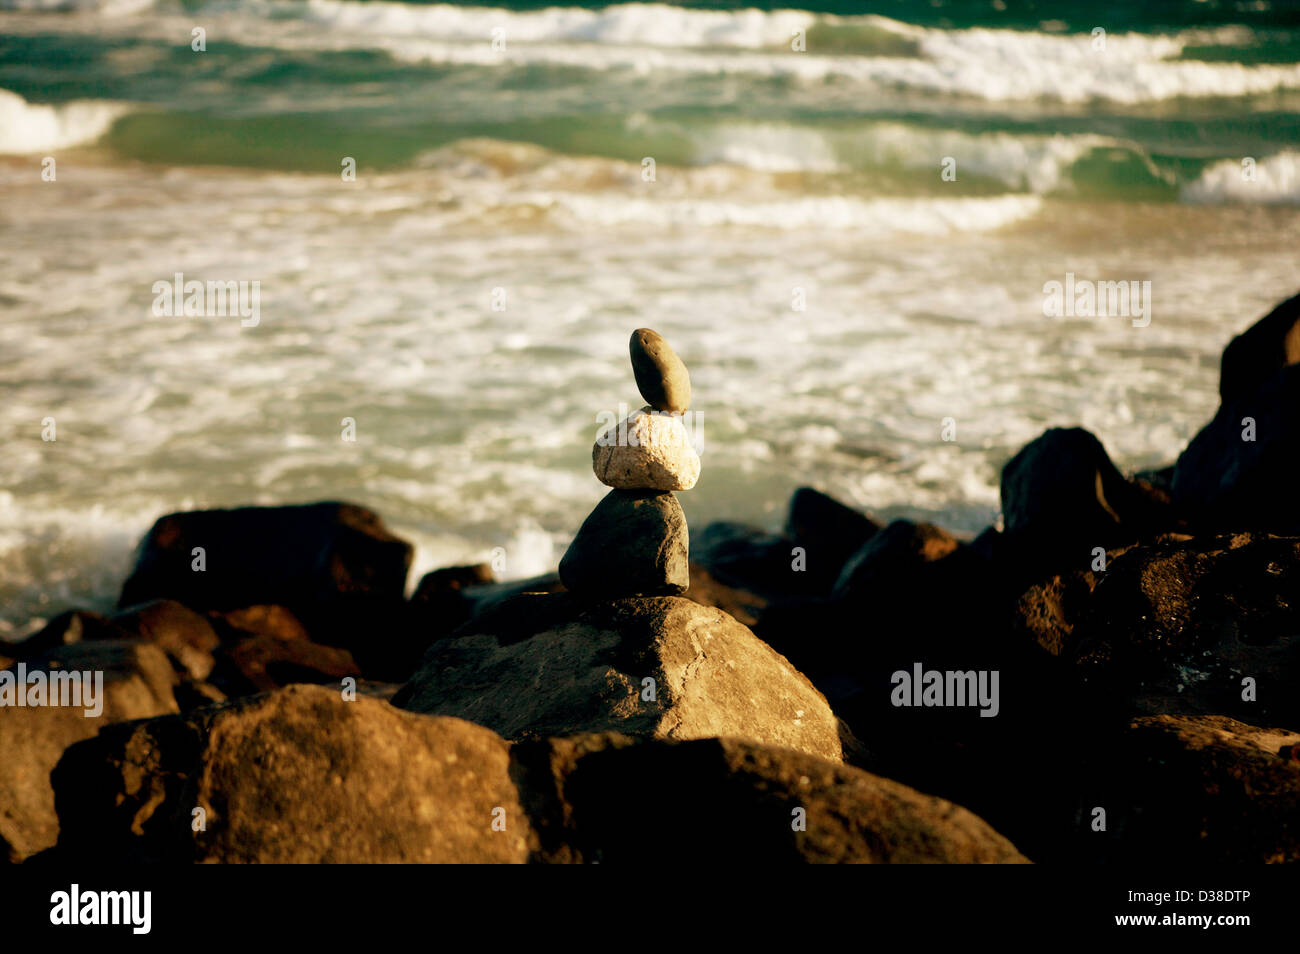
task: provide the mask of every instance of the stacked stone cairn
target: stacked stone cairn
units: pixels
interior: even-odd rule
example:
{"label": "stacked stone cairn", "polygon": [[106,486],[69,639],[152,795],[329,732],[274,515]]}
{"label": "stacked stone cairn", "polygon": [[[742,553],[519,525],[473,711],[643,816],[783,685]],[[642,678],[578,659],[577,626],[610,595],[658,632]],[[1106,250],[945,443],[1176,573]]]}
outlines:
{"label": "stacked stone cairn", "polygon": [[681,416],[690,408],[691,385],[685,365],[661,335],[649,329],[637,329],[630,338],[630,356],[637,386],[647,405],[599,436],[593,448],[593,469],[598,479],[612,489],[587,517],[559,565],[560,580],[571,593],[597,599],[632,596],[679,595],[689,588],[689,538],[685,516],[673,491],[693,489],[700,474],[700,461]]}

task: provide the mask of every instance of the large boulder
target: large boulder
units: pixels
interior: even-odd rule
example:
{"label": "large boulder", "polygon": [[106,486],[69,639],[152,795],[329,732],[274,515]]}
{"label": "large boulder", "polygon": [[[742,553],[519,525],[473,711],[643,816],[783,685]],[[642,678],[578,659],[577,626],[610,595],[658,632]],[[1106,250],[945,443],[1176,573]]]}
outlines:
{"label": "large boulder", "polygon": [[1300,703],[1293,688],[1300,682],[1300,540],[1255,533],[1199,538],[1171,534],[1109,555],[1104,572],[1061,577],[1026,590],[1018,609],[1018,629],[1067,662],[1098,704],[1116,705],[1130,714],[1224,715],[1300,728]]}
{"label": "large boulder", "polygon": [[1108,549],[1136,541],[1141,537],[1176,525],[1162,497],[1143,485],[1129,481],[1117,470],[1100,441],[1083,428],[1050,429],[1027,445],[1006,464],[1000,476],[1004,529],[1000,543],[1001,553],[1014,565],[1009,569],[1032,580],[1056,570],[1087,569],[1097,547]]}
{"label": "large boulder", "polygon": [[56,647],[45,654],[17,663],[0,677],[0,686],[22,691],[18,666],[27,674],[42,672],[47,683],[51,673],[103,673],[102,696],[92,708],[101,710],[88,716],[84,693],[80,705],[49,705],[17,706],[10,700],[0,707],[0,852],[14,863],[53,845],[59,832],[49,774],[67,746],[95,735],[105,724],[177,712],[173,691],[177,680],[170,662],[159,647],[139,641],[106,640]]}
{"label": "large boulder", "polygon": [[674,494],[652,490],[629,490],[613,489],[602,499],[583,523],[559,564],[559,577],[569,591],[597,599],[642,595],[677,595],[689,588],[689,533],[683,511]]}
{"label": "large boulder", "polygon": [[164,651],[179,673],[193,680],[204,680],[213,668],[212,654],[221,642],[212,620],[173,600],[153,600],[109,615],[83,610],[71,610],[56,615],[40,631],[15,646],[17,659],[32,659],[60,648],[85,641],[138,639],[155,644]]}
{"label": "large boulder", "polygon": [[763,612],[755,631],[822,686],[824,680],[861,687],[880,688],[887,702],[890,674],[917,661],[933,664],[980,656],[994,605],[995,590],[990,563],[937,526],[898,519],[869,538],[845,564],[829,598],[773,600]]}
{"label": "large boulder", "polygon": [[878,531],[879,525],[865,515],[810,487],[801,487],[791,497],[784,529],[779,534],[735,521],[717,521],[706,526],[693,540],[692,558],[716,580],[728,586],[772,598],[801,597],[824,597],[829,595],[846,562]]}
{"label": "large boulder", "polygon": [[552,807],[537,824],[546,856],[554,860],[642,864],[650,857],[667,857],[695,864],[864,863],[1025,863],[1025,859],[1008,840],[966,809],[861,770],[799,752],[728,738],[667,743],[609,735],[584,735],[521,744],[514,755],[536,805]]}
{"label": "large boulder", "polygon": [[800,487],[790,498],[784,534],[805,552],[807,559],[807,573],[817,581],[819,592],[829,592],[849,559],[881,529],[880,524],[861,512],[811,487]]}
{"label": "large boulder", "polygon": [[727,585],[765,594],[801,593],[807,591],[808,577],[795,570],[794,542],[788,538],[747,524],[731,521],[714,521],[695,535],[691,558],[717,580]]}
{"label": "large boulder", "polygon": [[[1080,806],[1081,827],[1086,829],[1078,839],[1083,859],[1130,864],[1159,859],[1162,864],[1237,865],[1300,861],[1300,758],[1300,734],[1282,729],[1257,727],[1222,716],[1159,716],[1137,718],[1090,769],[1091,786]],[[1092,831],[1088,826],[1097,807],[1105,810],[1106,831]]]}
{"label": "large boulder", "polygon": [[1239,398],[1246,397],[1287,366],[1300,363],[1300,295],[1296,295],[1280,304],[1245,331],[1233,338],[1223,352],[1219,388],[1222,403],[1227,404]]}
{"label": "large boulder", "polygon": [[363,694],[350,702],[321,687],[297,686],[189,713],[118,726],[69,749],[53,772],[61,830],[52,860],[68,862],[449,862],[643,862],[649,854],[694,862],[1024,863],[1025,858],[987,823],[956,805],[851,767],[788,749],[723,737],[681,742],[599,733],[510,744],[486,728],[453,718],[404,712]]}
{"label": "large boulder", "polygon": [[364,693],[346,702],[339,691],[313,686],[295,686],[174,717],[115,727],[68,751],[53,774],[61,825],[57,850],[66,857],[158,862],[363,863],[436,863],[519,862],[527,860],[535,839],[510,776],[508,746],[490,730],[456,719],[421,716],[402,711]]}
{"label": "large boulder", "polygon": [[732,736],[790,748],[838,761],[842,753],[837,720],[824,698],[798,670],[736,620],[720,611],[677,597],[630,598],[591,604],[577,602],[571,596],[536,594],[512,599],[431,647],[418,672],[393,700],[394,704],[414,711],[461,717],[486,726],[512,739],[616,730],[634,736],[679,739]]}
{"label": "large boulder", "polygon": [[[370,653],[382,655],[383,633],[404,616],[405,583],[413,546],[390,533],[376,513],[352,504],[327,502],[300,506],[258,507],[176,513],[158,519],[141,543],[135,569],[123,587],[119,605],[127,606],[157,598],[171,598],[197,610],[228,610],[257,605],[282,605],[296,614],[317,640],[347,647],[360,656]],[[201,557],[203,570],[194,569]]]}
{"label": "large boulder", "polygon": [[1193,525],[1202,530],[1227,532],[1251,529],[1300,535],[1300,401],[1300,364],[1286,366],[1254,389],[1225,400],[1212,420],[1196,436],[1176,462],[1172,494]]}

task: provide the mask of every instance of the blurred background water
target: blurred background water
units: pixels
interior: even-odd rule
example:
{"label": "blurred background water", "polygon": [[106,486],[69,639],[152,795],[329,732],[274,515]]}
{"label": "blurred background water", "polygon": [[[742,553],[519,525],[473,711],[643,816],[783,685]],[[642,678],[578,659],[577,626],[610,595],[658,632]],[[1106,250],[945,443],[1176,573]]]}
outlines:
{"label": "blurred background water", "polygon": [[[0,635],[17,635],[66,606],[111,604],[137,539],[159,514],[183,508],[344,498],[370,505],[419,546],[416,572],[506,549],[508,578],[547,571],[603,490],[589,469],[598,413],[637,403],[626,338],[639,325],[660,330],[690,365],[704,436],[701,484],[681,499],[693,526],[726,517],[775,526],[793,487],[809,482],[877,514],[920,516],[972,533],[996,518],[1000,465],[1046,426],[1084,424],[1127,470],[1168,463],[1215,409],[1218,355],[1229,337],[1295,290],[1300,182],[1300,10],[1267,2],[1064,3],[946,0],[759,9],[731,3],[481,7],[331,0],[0,0]],[[1044,283],[1079,279],[1151,281],[1151,322],[1043,316]],[[261,319],[154,316],[152,284],[180,272],[188,279],[260,282]],[[940,441],[942,418],[956,419],[957,441]],[[56,419],[57,442],[41,440],[44,418]],[[341,440],[344,417],[356,420],[356,442]],[[56,159],[56,181],[41,180],[44,157]]]}

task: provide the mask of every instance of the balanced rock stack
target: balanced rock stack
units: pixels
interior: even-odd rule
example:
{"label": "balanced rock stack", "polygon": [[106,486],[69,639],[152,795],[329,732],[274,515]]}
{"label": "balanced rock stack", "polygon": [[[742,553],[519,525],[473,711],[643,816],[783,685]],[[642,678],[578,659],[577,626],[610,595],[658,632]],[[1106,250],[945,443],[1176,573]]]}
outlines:
{"label": "balanced rock stack", "polygon": [[661,336],[650,329],[638,329],[631,335],[630,354],[637,387],[648,404],[599,436],[593,448],[593,469],[598,479],[612,489],[587,517],[558,567],[561,580],[572,593],[603,599],[628,596],[678,595],[689,587],[689,540],[686,519],[673,491],[692,489],[699,478],[700,462],[681,417],[690,407],[691,387],[686,366]]}

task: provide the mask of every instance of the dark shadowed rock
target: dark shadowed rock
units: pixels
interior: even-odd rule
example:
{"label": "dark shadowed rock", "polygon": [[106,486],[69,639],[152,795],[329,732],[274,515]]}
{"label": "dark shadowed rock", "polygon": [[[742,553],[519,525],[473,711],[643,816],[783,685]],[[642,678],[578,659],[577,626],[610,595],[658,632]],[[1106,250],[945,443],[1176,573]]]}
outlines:
{"label": "dark shadowed rock", "polygon": [[714,521],[695,534],[691,558],[723,584],[769,595],[808,592],[810,580],[807,575],[794,570],[794,542],[790,539],[746,524],[729,521]]}
{"label": "dark shadowed rock", "polygon": [[103,614],[85,610],[69,610],[56,615],[40,630],[20,642],[9,645],[15,659],[31,659],[58,648],[91,639],[117,639],[132,638],[135,634],[123,630],[109,621]]}
{"label": "dark shadowed rock", "polygon": [[[390,534],[378,516],[361,506],[329,502],[298,506],[181,512],[160,518],[143,539],[134,571],[124,586],[119,605],[126,606],[157,598],[175,599],[194,609],[226,611],[256,605],[282,605],[294,612],[317,639],[365,652],[367,642],[382,641],[389,621],[403,614],[405,579],[412,555],[412,545]],[[193,569],[195,548],[202,548],[206,569],[200,572]]]}
{"label": "dark shadowed rock", "polygon": [[412,619],[423,629],[443,636],[467,620],[472,612],[473,600],[466,596],[468,589],[494,583],[494,575],[488,563],[441,568],[430,572],[422,577],[411,599]]}
{"label": "dark shadowed rock", "polygon": [[855,553],[880,529],[880,525],[864,514],[813,488],[801,487],[791,496],[784,534],[807,552],[809,573],[824,582],[824,590],[828,593],[849,558]]}
{"label": "dark shadowed rock", "polygon": [[1161,715],[1136,719],[1093,768],[1092,785],[1080,805],[1081,826],[1087,826],[1094,805],[1106,808],[1107,831],[1080,839],[1080,853],[1089,860],[1131,864],[1159,859],[1162,864],[1254,864],[1300,862],[1300,762],[1291,756],[1300,742],[1300,734],[1282,729],[1260,728],[1218,715],[1191,717]]}
{"label": "dark shadowed rock", "polygon": [[[1293,688],[1300,680],[1300,539],[1239,534],[1201,539],[1172,534],[1110,555],[1104,572],[1068,578],[1031,588],[1021,600],[1019,628],[1050,650],[1057,645],[1097,704],[1117,705],[1128,714],[1225,715],[1300,727],[1300,705]],[[1255,700],[1243,699],[1243,678],[1255,680]]]}
{"label": "dark shadowed rock", "polygon": [[[360,693],[351,703],[325,687],[297,686],[173,717],[117,727],[68,751],[53,774],[61,826],[58,849],[65,857],[169,862],[272,863],[493,863],[526,861],[535,838],[510,778],[508,746],[490,730],[459,720],[411,714]],[[194,809],[204,810],[206,830],[193,831]],[[506,830],[493,831],[494,812]]]}
{"label": "dark shadowed rock", "polygon": [[746,626],[752,627],[760,617],[767,603],[766,598],[750,591],[726,585],[715,578],[704,568],[693,561],[690,566],[690,587],[684,597],[702,605],[717,608],[730,615]]}
{"label": "dark shadowed rock", "polygon": [[287,638],[269,634],[252,634],[223,646],[216,658],[216,664],[209,681],[230,697],[268,691],[294,683],[337,684],[345,677],[360,677],[361,672],[351,654],[345,649],[319,644],[307,639]]}
{"label": "dark shadowed rock", "polygon": [[1172,517],[1141,489],[1125,479],[1115,467],[1098,439],[1083,428],[1052,428],[1028,444],[1005,465],[1001,478],[1001,496],[1004,519],[1003,541],[1008,557],[1021,563],[1020,570],[1033,580],[1055,570],[1088,569],[1094,547],[1109,549],[1133,541],[1166,523],[1173,524]]}
{"label": "dark shadowed rock", "polygon": [[214,666],[213,655],[220,643],[216,629],[208,618],[173,600],[157,600],[122,610],[110,617],[110,622],[119,629],[147,642],[153,643],[165,652],[178,672],[194,680],[205,680]]}
{"label": "dark shadowed rock", "polygon": [[1211,421],[1195,437],[1176,463],[1173,485],[1174,499],[1199,529],[1227,532],[1251,529],[1280,533],[1300,534],[1300,404],[1300,365],[1291,365],[1278,372],[1255,389],[1225,401]]}
{"label": "dark shadowed rock", "polygon": [[467,718],[512,739],[613,730],[639,736],[681,739],[727,735],[790,748],[837,760],[842,756],[837,721],[822,695],[786,660],[729,615],[682,598],[656,597],[585,604],[568,595],[531,595],[509,601],[431,647],[418,673],[392,701],[402,709]]}
{"label": "dark shadowed rock", "polygon": [[647,851],[695,864],[867,863],[1025,863],[1017,849],[982,820],[961,807],[860,770],[803,753],[735,739],[710,739],[673,743],[632,740],[620,735],[586,735],[524,744],[515,753],[532,802],[550,823],[538,825],[546,855],[553,860],[643,864]]}
{"label": "dark shadowed rock", "polygon": [[158,645],[167,655],[178,672],[192,679],[203,680],[212,668],[211,654],[220,641],[208,618],[172,600],[155,600],[121,610],[109,616],[89,611],[73,610],[56,615],[41,631],[16,646],[18,658],[31,659],[62,647],[86,641],[137,639]]}
{"label": "dark shadowed rock", "polygon": [[881,594],[881,589],[915,578],[917,569],[924,564],[936,564],[955,553],[960,546],[959,542],[944,530],[931,524],[896,520],[874,535],[847,561],[832,591],[835,598],[854,596],[870,598]]}
{"label": "dark shadowed rock", "polygon": [[56,647],[45,654],[22,662],[28,671],[54,672],[87,671],[103,673],[102,711],[87,718],[85,706],[0,706],[0,849],[7,851],[9,861],[19,861],[54,844],[59,831],[49,773],[67,746],[92,736],[109,723],[149,717],[178,710],[172,693],[177,680],[170,662],[160,649],[145,642],[103,640]]}
{"label": "dark shadowed rock", "polygon": [[1226,404],[1248,396],[1286,366],[1300,363],[1300,294],[1283,302],[1245,331],[1233,338],[1224,350],[1221,361],[1220,394],[1222,403]]}
{"label": "dark shadowed rock", "polygon": [[830,598],[773,600],[766,608],[755,631],[794,662],[821,687],[827,679],[838,687],[827,691],[834,707],[840,692],[855,693],[867,685],[880,686],[887,701],[889,674],[916,661],[965,658],[981,648],[997,611],[991,565],[937,526],[898,519],[871,537],[846,564]]}
{"label": "dark shadowed rock", "polygon": [[673,493],[616,489],[609,492],[586,519],[559,564],[559,575],[566,588],[573,593],[597,599],[637,595],[676,595],[689,588],[689,537],[685,516]]}

